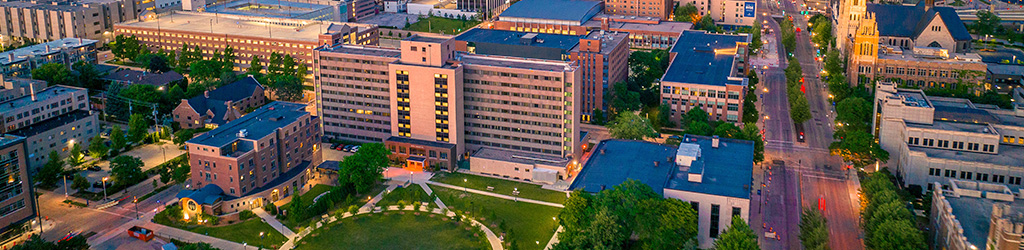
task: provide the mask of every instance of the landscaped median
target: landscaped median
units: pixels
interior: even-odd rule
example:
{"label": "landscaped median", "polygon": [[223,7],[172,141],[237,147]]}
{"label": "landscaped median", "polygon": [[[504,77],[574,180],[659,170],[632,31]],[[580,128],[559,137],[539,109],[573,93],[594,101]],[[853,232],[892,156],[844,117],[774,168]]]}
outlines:
{"label": "landscaped median", "polygon": [[226,240],[256,246],[260,246],[275,249],[281,246],[288,239],[268,224],[253,215],[243,216],[242,221],[227,225],[216,225],[218,221],[212,216],[201,218],[191,218],[188,220],[182,218],[183,213],[179,205],[175,204],[167,207],[167,208],[154,216],[153,222],[167,226]]}
{"label": "landscaped median", "polygon": [[539,185],[500,179],[496,178],[455,172],[457,173],[436,173],[431,181],[469,188],[499,194],[513,196],[513,191],[519,191],[518,197],[562,204],[566,201],[567,196],[565,192],[556,191],[544,189]]}
{"label": "landscaped median", "polygon": [[560,208],[524,202],[520,202],[466,192],[462,190],[444,188],[436,185],[429,186],[434,194],[448,206],[451,211],[477,218],[477,220],[484,224],[496,234],[500,236],[504,234],[504,238],[506,249],[511,244],[515,244],[517,249],[543,249],[550,240],[558,226],[557,216],[561,210]]}

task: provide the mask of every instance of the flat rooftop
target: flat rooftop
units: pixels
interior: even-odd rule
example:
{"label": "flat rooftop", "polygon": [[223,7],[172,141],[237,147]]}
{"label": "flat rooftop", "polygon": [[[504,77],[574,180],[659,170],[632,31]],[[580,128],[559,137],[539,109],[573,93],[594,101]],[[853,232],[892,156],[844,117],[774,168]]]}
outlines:
{"label": "flat rooftop", "polygon": [[25,138],[20,136],[13,135],[7,134],[0,134],[0,148],[6,148],[10,145],[14,143],[20,142],[25,140]]}
{"label": "flat rooftop", "polygon": [[78,121],[99,114],[93,114],[89,111],[77,109],[70,112],[35,123],[25,127],[20,128],[16,130],[7,132],[8,134],[25,137],[29,137]]}
{"label": "flat rooftop", "polygon": [[907,122],[906,125],[911,128],[934,129],[948,131],[954,131],[972,133],[976,133],[996,135],[996,131],[989,129],[988,124],[978,123],[955,122],[938,120],[930,124],[924,124]]}
{"label": "flat rooftop", "polygon": [[517,58],[511,57],[495,56],[477,55],[461,53],[456,58],[456,60],[460,61],[464,64],[469,65],[474,65],[489,66],[511,68],[535,70],[559,72],[571,70],[573,69],[575,65],[568,62],[546,60]]}
{"label": "flat rooftop", "polygon": [[736,54],[737,43],[746,42],[750,39],[748,35],[732,35],[708,33],[704,31],[686,31],[681,34],[672,48],[671,52],[677,53],[662,79],[663,82],[672,82],[720,86],[743,83],[729,79],[733,74],[734,59]]}
{"label": "flat rooftop", "polygon": [[712,138],[705,136],[685,135],[682,143],[694,143],[700,146],[700,156],[693,164],[701,163],[703,167],[702,182],[690,182],[687,178],[692,169],[684,171],[684,167],[677,167],[668,181],[665,188],[684,191],[746,199],[750,199],[753,165],[754,146],[751,141],[721,138],[718,148],[712,148]]}
{"label": "flat rooftop", "polygon": [[4,52],[0,52],[0,64],[9,64],[15,62],[20,62],[26,60],[31,57],[36,57],[43,56],[59,52],[66,48],[79,48],[85,46],[90,46],[97,43],[97,40],[73,38],[64,38],[62,39],[33,45]]}
{"label": "flat rooftop", "polygon": [[[518,45],[555,48],[566,50],[570,50],[578,45],[581,36],[539,33],[535,33],[489,29],[473,28],[462,33],[455,37],[454,40],[478,43],[487,43],[511,45]],[[520,39],[531,34],[537,38],[531,42],[525,45]]]}
{"label": "flat rooftop", "polygon": [[928,98],[919,90],[911,90],[897,89],[896,96],[898,97],[902,97],[904,101],[904,105],[919,107],[923,107],[927,108],[932,106]]}
{"label": "flat rooftop", "polygon": [[418,35],[419,34],[408,37],[404,40],[420,42],[441,43],[442,43],[447,41],[451,39],[447,37],[440,37],[430,36]]}
{"label": "flat rooftop", "polygon": [[306,105],[298,103],[275,101],[235,120],[233,120],[210,131],[187,141],[189,143],[208,146],[221,147],[230,143],[238,139],[237,133],[242,129],[246,129],[248,134],[245,138],[256,140],[264,137],[273,133],[278,129],[294,122],[309,113],[305,111]]}
{"label": "flat rooftop", "polygon": [[319,4],[312,1],[304,2],[269,0],[238,0],[220,3],[207,6],[205,10],[207,12],[269,17],[275,17],[296,18],[317,11],[325,9],[334,8],[334,6]]}
{"label": "flat rooftop", "polygon": [[534,19],[541,19],[570,21],[583,23],[601,11],[603,5],[603,1],[575,0],[524,0],[514,3],[499,15],[499,19],[504,17]]}
{"label": "flat rooftop", "polygon": [[400,50],[396,49],[371,46],[355,45],[340,45],[331,47],[325,46],[318,48],[319,51],[332,52],[338,53],[371,56],[380,57],[399,58],[401,54]]}
{"label": "flat rooftop", "polygon": [[945,196],[952,210],[951,213],[960,223],[963,230],[963,234],[967,241],[976,246],[985,246],[988,237],[994,204],[999,203],[1009,204],[1012,210],[1020,212],[1024,209],[1024,201],[1020,200],[1016,200],[1012,202],[997,201],[984,198],[961,196],[962,197]]}
{"label": "flat rooftop", "polygon": [[932,148],[907,145],[911,151],[922,152],[931,158],[935,158],[968,162],[983,162],[997,165],[1024,168],[1024,146],[1020,146],[1004,144],[1000,144],[998,150],[998,154],[994,154],[971,152]]}
{"label": "flat rooftop", "polygon": [[[628,30],[647,31],[660,32],[681,33],[687,30],[691,30],[693,26],[693,23],[685,22],[663,21],[655,24],[632,22],[621,22],[609,20],[609,29],[618,30]],[[616,19],[624,19],[635,18],[630,16],[599,14],[581,25],[590,28],[601,28],[601,23],[603,18]],[[646,20],[648,17],[634,17]]]}
{"label": "flat rooftop", "polygon": [[256,17],[224,14],[202,13],[175,11],[167,15],[151,20],[126,22],[114,25],[117,27],[159,29],[169,31],[199,32],[210,34],[226,34],[251,37],[259,39],[272,39],[290,40],[317,43],[320,34],[326,33],[328,28],[331,24],[360,27],[360,31],[375,25],[353,23],[313,21],[300,19]]}
{"label": "flat rooftop", "polygon": [[[639,181],[649,186],[659,194],[663,194],[663,189],[675,168],[674,157],[677,151],[676,147],[644,141],[610,139],[600,142],[593,150],[591,155],[569,188],[573,190],[581,189],[587,192],[595,193],[605,189],[610,189],[630,179]],[[656,160],[660,166],[653,166]]]}
{"label": "flat rooftop", "polygon": [[563,167],[569,163],[569,159],[525,152],[514,151],[488,147],[483,147],[475,152],[472,156],[473,157],[496,160],[507,162],[512,162],[524,164],[538,164]]}
{"label": "flat rooftop", "polygon": [[[83,88],[74,87],[62,85],[55,85],[39,91],[34,95],[37,100],[31,100],[33,99],[32,95],[27,95],[7,101],[7,102],[0,103],[0,113],[6,113],[11,111],[20,109],[33,103],[45,101],[55,97],[63,97],[70,98],[69,94],[78,91],[86,92],[87,90]],[[85,92],[83,95],[87,95]]]}
{"label": "flat rooftop", "polygon": [[[600,52],[604,54],[609,53],[617,46],[621,43],[628,43],[628,33],[622,32],[611,32],[591,31],[591,32],[584,37],[584,38],[592,40],[601,40],[601,50]],[[579,51],[581,47],[577,46],[571,51]]]}

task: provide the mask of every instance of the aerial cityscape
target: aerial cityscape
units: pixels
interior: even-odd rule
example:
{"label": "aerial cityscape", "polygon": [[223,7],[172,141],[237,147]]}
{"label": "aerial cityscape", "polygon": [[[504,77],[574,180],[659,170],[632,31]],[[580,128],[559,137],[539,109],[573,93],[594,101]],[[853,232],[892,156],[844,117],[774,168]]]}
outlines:
{"label": "aerial cityscape", "polygon": [[0,112],[0,164],[8,182],[0,186],[0,244],[3,250],[468,249],[612,249],[1017,250],[1024,246],[1024,7],[1014,0],[183,0],[0,0]]}

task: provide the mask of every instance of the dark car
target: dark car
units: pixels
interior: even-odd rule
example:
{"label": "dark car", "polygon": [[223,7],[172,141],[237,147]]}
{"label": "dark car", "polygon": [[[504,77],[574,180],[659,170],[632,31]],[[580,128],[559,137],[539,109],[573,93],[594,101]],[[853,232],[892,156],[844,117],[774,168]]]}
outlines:
{"label": "dark car", "polygon": [[337,148],[340,144],[341,143],[333,143],[335,144],[331,144],[330,148],[333,149]]}
{"label": "dark car", "polygon": [[348,145],[343,148],[343,151],[348,152],[349,152],[356,146],[354,145]]}

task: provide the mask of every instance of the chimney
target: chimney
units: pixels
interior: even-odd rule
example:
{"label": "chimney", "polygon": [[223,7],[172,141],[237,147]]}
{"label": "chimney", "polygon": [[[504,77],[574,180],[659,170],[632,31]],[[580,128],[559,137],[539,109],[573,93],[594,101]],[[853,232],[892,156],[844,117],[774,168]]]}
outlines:
{"label": "chimney", "polygon": [[658,167],[659,165],[659,161],[653,161],[654,165],[654,167]]}
{"label": "chimney", "polygon": [[248,129],[240,129],[238,133],[237,132],[237,137],[241,138],[245,138],[248,135],[247,130]]}
{"label": "chimney", "polygon": [[207,90],[208,91],[204,91],[204,96],[205,98],[209,98],[209,91]]}
{"label": "chimney", "polygon": [[925,6],[924,4],[925,10],[926,11],[928,11],[934,6],[935,2],[934,0],[925,0]]}
{"label": "chimney", "polygon": [[[36,96],[36,92],[34,88],[34,84],[29,84],[30,91],[31,95],[31,101],[34,102],[37,100]],[[13,103],[12,104],[13,106]]]}
{"label": "chimney", "polygon": [[601,155],[604,155],[605,154],[605,150],[603,147],[600,152]]}
{"label": "chimney", "polygon": [[712,137],[712,148],[718,148],[719,146],[720,141],[719,136],[716,135]]}

